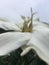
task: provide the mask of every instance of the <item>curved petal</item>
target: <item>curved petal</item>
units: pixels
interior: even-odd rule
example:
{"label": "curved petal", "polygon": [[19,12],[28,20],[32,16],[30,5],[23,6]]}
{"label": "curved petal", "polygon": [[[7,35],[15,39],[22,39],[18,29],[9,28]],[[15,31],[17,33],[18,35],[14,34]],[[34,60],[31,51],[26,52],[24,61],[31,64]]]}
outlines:
{"label": "curved petal", "polygon": [[14,23],[8,21],[4,22],[6,21],[0,21],[0,28],[2,28],[6,30],[10,30],[21,31],[19,27],[18,29],[18,26]]}
{"label": "curved petal", "polygon": [[26,44],[26,42],[27,44],[31,36],[31,34],[30,33],[26,33],[14,32],[7,32],[9,33],[4,33],[0,35],[0,55],[4,55],[16,49],[17,49],[22,46]]}
{"label": "curved petal", "polygon": [[28,53],[30,51],[28,50],[34,49],[37,53],[39,57],[47,63],[49,64],[49,29],[47,25],[48,24],[41,23],[43,22],[37,22],[39,21],[35,22],[37,21],[33,22],[33,26],[34,26],[32,34],[32,38],[29,43],[25,46],[23,52],[21,53],[21,57],[22,56]]}
{"label": "curved petal", "polygon": [[33,31],[32,38],[29,43],[37,53],[40,58],[49,64],[49,29],[47,28],[39,28],[41,27],[37,28],[36,29],[34,32]]}

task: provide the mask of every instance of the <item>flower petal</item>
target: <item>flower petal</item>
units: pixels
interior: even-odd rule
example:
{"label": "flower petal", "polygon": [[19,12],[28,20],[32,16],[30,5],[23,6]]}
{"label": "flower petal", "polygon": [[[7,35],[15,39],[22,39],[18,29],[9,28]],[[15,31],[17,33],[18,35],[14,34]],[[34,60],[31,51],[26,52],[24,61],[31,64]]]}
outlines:
{"label": "flower petal", "polygon": [[10,22],[0,21],[0,28],[7,30],[10,30],[21,31],[20,28],[19,29],[17,25],[15,25],[15,23]]}
{"label": "flower petal", "polygon": [[4,55],[16,49],[17,49],[22,46],[26,44],[26,42],[27,44],[31,36],[31,34],[30,33],[26,33],[14,32],[7,32],[9,33],[4,33],[0,35],[0,55]]}
{"label": "flower petal", "polygon": [[44,61],[49,64],[49,29],[48,25],[41,22],[36,21],[34,22],[33,23],[34,28],[33,26],[32,38],[29,43],[25,46],[23,52],[21,53],[21,57],[22,56],[28,53],[30,51],[28,50],[34,49],[37,53],[40,58]]}
{"label": "flower petal", "polygon": [[41,27],[37,28],[36,29],[33,33],[32,36],[32,38],[29,43],[31,46],[32,48],[33,46],[33,48],[37,53],[40,58],[49,64],[49,28],[39,28]]}

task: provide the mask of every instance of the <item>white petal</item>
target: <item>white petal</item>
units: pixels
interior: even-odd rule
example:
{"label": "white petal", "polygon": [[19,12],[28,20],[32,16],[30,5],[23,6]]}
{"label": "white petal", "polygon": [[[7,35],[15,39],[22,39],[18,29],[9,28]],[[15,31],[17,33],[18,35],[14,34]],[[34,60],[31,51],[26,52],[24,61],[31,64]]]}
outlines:
{"label": "white petal", "polygon": [[23,51],[21,54],[21,56],[23,56],[27,54],[31,49],[34,49],[31,47],[26,45],[24,49],[22,47]]}
{"label": "white petal", "polygon": [[4,55],[16,49],[17,49],[22,46],[26,44],[26,42],[27,44],[30,39],[31,35],[30,33],[26,33],[14,32],[7,32],[9,33],[4,33],[0,35],[0,55]]}
{"label": "white petal", "polygon": [[6,30],[10,30],[21,31],[20,28],[18,28],[16,24],[8,21],[0,21],[0,28],[2,28]]}
{"label": "white petal", "polygon": [[[25,46],[23,52],[21,53],[21,57],[22,56],[28,53],[30,51],[28,50],[34,49],[37,53],[39,57],[47,63],[49,64],[49,30],[48,25],[41,22],[40,22],[36,21],[38,22],[33,22],[34,24],[33,33],[32,34],[32,38],[29,43]],[[29,47],[29,45],[30,45],[30,46]]]}
{"label": "white petal", "polygon": [[30,44],[34,49],[42,60],[43,60],[49,64],[49,29],[47,28],[43,28],[40,27],[36,28],[37,29],[33,32],[32,36],[32,39],[30,41],[28,45]]}

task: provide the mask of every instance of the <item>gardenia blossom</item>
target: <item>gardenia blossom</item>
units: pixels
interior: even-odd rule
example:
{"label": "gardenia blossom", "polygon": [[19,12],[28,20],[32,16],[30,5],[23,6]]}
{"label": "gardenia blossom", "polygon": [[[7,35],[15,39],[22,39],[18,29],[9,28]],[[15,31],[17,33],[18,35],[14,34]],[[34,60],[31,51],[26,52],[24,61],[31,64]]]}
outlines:
{"label": "gardenia blossom", "polygon": [[[23,50],[23,52],[21,54],[22,56],[27,53],[30,49],[34,49],[40,58],[48,64],[49,64],[49,29],[48,25],[38,21],[34,21],[36,22],[33,22],[33,28],[32,33],[24,32],[19,32],[21,31],[17,32],[18,31],[14,32],[11,32],[0,34],[0,53],[1,57],[3,55],[5,55],[16,49],[18,49],[20,46]],[[15,27],[15,23],[14,26]],[[9,25],[8,24],[8,26],[9,26]],[[17,26],[16,25],[16,27],[17,27]],[[19,28],[18,27],[18,29],[19,29]],[[17,29],[15,29],[15,30],[16,30]],[[23,49],[23,47],[24,47],[24,48]]]}

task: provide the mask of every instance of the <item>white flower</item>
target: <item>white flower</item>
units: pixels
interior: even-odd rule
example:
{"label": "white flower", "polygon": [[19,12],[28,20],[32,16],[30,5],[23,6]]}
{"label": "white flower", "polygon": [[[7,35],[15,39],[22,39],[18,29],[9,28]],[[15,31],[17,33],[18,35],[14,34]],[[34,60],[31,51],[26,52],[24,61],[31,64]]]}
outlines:
{"label": "white flower", "polygon": [[[38,21],[35,21],[33,24],[33,29],[32,33],[24,32],[11,32],[0,34],[0,53],[1,57],[3,55],[5,55],[10,52],[14,50],[20,48],[18,47],[22,47],[23,51],[21,54],[22,55],[26,54],[30,49],[34,49],[37,53],[40,58],[48,64],[49,64],[49,26],[48,25]],[[13,26],[15,27],[15,25]],[[9,25],[8,24],[8,26],[9,26]],[[16,25],[16,27],[17,27],[17,26]],[[19,28],[18,27],[18,29],[19,29]],[[15,30],[16,30],[17,29],[15,29]]]}

